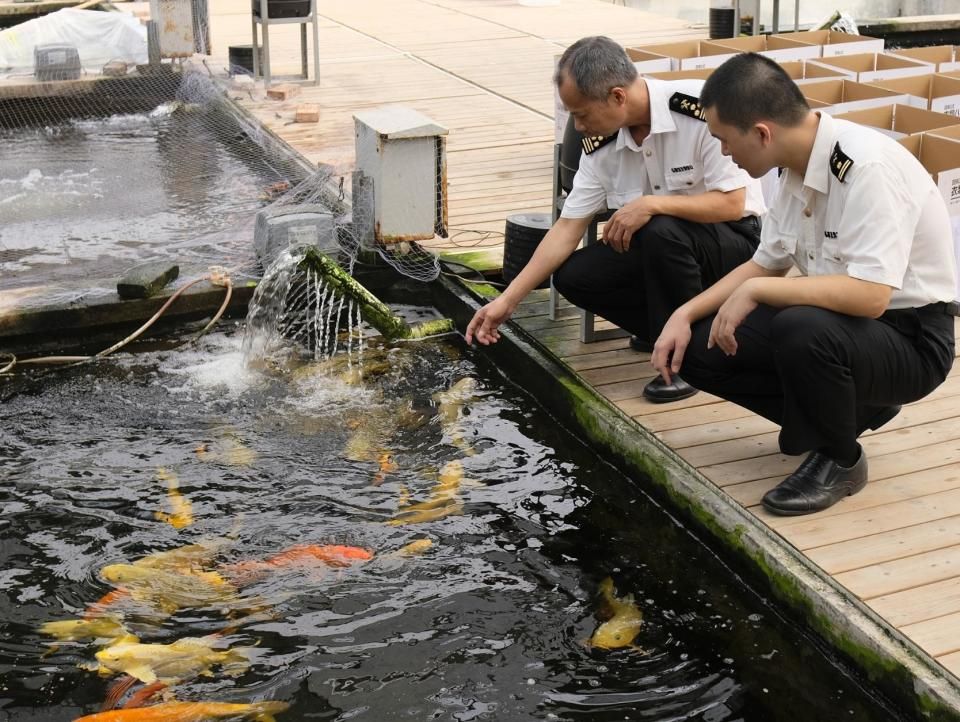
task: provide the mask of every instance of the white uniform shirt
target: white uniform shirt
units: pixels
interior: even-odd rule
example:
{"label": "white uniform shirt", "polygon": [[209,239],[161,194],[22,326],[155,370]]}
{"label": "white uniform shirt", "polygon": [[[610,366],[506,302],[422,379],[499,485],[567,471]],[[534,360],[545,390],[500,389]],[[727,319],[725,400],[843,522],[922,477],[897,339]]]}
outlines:
{"label": "white uniform shirt", "polygon": [[621,128],[616,139],[590,154],[582,154],[572,189],[564,203],[561,216],[567,218],[591,217],[606,208],[617,209],[643,195],[696,195],[711,191],[727,192],[741,188],[747,189],[744,215],[762,216],[766,210],[759,181],[752,179],[730,159],[722,155],[719,142],[711,136],[704,120],[670,111],[669,102],[675,92],[698,98],[704,82],[700,80],[666,81],[645,78],[650,98],[650,132],[639,147],[627,128]]}
{"label": "white uniform shirt", "polygon": [[940,192],[923,166],[900,144],[878,131],[822,113],[805,176],[785,169],[776,198],[762,228],[761,242],[752,260],[767,269],[783,269],[796,265],[805,276],[840,274],[893,287],[889,309],[916,307],[954,299],[956,271],[950,220]]}

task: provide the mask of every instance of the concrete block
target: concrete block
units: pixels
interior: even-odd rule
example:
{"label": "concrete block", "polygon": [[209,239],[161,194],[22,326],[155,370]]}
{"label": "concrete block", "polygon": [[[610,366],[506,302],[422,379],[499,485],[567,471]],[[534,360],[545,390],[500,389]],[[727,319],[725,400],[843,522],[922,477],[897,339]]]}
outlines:
{"label": "concrete block", "polygon": [[125,61],[113,60],[107,63],[103,66],[102,73],[104,76],[113,77],[123,77],[127,75],[129,70],[128,64]]}
{"label": "concrete block", "polygon": [[306,103],[297,106],[295,116],[295,122],[300,123],[314,123],[319,121],[320,111],[318,104]]}
{"label": "concrete block", "polygon": [[268,98],[278,100],[284,101],[296,95],[300,92],[300,86],[293,84],[280,84],[268,88],[266,93]]}
{"label": "concrete block", "polygon": [[156,294],[165,286],[179,276],[179,266],[166,261],[152,261],[133,267],[127,271],[117,284],[117,292],[120,297],[125,299],[146,298]]}

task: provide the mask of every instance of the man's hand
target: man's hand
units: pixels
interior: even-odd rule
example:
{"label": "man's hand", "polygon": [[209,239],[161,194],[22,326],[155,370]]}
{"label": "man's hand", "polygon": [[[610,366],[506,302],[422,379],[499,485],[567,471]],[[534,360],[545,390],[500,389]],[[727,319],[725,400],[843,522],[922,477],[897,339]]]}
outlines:
{"label": "man's hand", "polygon": [[498,327],[512,315],[513,307],[501,296],[487,304],[478,310],[468,325],[466,332],[466,340],[468,344],[472,344],[475,338],[477,342],[483,345],[489,345],[498,341],[500,337]]}
{"label": "man's hand", "polygon": [[679,373],[686,349],[692,336],[690,323],[676,311],[668,320],[655,343],[651,361],[653,368],[658,371],[667,384],[671,383],[671,376]]}
{"label": "man's hand", "polygon": [[717,346],[729,356],[735,355],[737,350],[737,342],[735,336],[736,329],[740,326],[746,317],[757,307],[758,303],[754,298],[753,291],[755,284],[750,279],[746,281],[734,290],[724,303],[720,307],[711,326],[707,349]]}
{"label": "man's hand", "polygon": [[649,206],[649,199],[643,196],[630,202],[615,212],[605,224],[603,230],[603,241],[614,250],[618,252],[624,252],[628,250],[633,236],[637,231],[649,222],[653,214]]}

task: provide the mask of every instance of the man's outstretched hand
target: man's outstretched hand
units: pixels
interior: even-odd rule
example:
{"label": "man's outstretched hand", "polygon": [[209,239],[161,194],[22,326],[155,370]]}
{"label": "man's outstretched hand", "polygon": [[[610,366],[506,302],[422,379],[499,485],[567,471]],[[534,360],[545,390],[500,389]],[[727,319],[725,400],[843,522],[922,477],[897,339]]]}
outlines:
{"label": "man's outstretched hand", "polygon": [[475,340],[482,345],[489,345],[498,341],[500,337],[499,326],[511,316],[514,309],[501,296],[482,307],[475,313],[466,330],[466,342],[471,345]]}

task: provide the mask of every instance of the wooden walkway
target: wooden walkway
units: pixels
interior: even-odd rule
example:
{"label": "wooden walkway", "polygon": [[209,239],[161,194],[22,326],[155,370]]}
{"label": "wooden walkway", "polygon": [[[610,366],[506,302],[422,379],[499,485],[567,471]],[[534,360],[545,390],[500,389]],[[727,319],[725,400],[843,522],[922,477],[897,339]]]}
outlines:
{"label": "wooden walkway", "polygon": [[[329,163],[349,172],[353,162],[353,112],[394,102],[422,111],[450,129],[448,155],[451,228],[464,232],[445,243],[449,249],[463,251],[487,245],[499,259],[502,229],[506,215],[523,210],[548,210],[551,192],[553,133],[552,62],[565,46],[584,34],[607,34],[627,45],[703,35],[681,22],[594,0],[565,0],[553,7],[527,7],[511,0],[323,0],[320,86],[307,86],[290,102],[252,100],[244,103],[267,127],[315,162]],[[960,370],[928,398],[907,408],[886,427],[862,439],[870,461],[870,483],[862,493],[810,518],[781,518],[766,514],[758,504],[762,494],[795,468],[799,460],[778,453],[776,426],[741,408],[703,393],[673,405],[649,405],[640,392],[653,375],[647,356],[629,351],[624,339],[580,344],[577,311],[568,307],[559,322],[546,319],[545,291],[534,293],[515,319],[593,387],[690,463],[703,477],[722,489],[957,676],[960,669]],[[227,45],[250,43],[249,11],[237,0],[211,0],[214,50],[226,56]],[[300,66],[297,26],[286,26],[286,39],[272,40],[275,71],[295,72]],[[320,124],[290,125],[296,103],[313,102],[321,106]]]}
{"label": "wooden walkway", "polygon": [[[552,77],[555,56],[581,35],[607,34],[627,45],[661,42],[677,37],[704,37],[703,29],[690,29],[686,23],[595,0],[564,0],[557,6],[529,7],[510,0],[324,0],[321,4],[320,85],[303,85],[300,93],[287,101],[261,100],[243,103],[266,126],[314,162],[325,163],[349,173],[354,163],[354,112],[389,104],[400,104],[422,112],[449,129],[447,147],[450,238],[426,245],[472,255],[479,248],[491,248],[490,265],[500,268],[505,216],[522,211],[549,211],[551,197],[554,99]],[[250,9],[238,0],[211,0],[212,47],[216,56],[226,58],[229,45],[251,44]],[[300,72],[299,25],[284,25],[271,29],[272,74]],[[321,107],[320,124],[290,124],[297,104],[316,103]]]}

